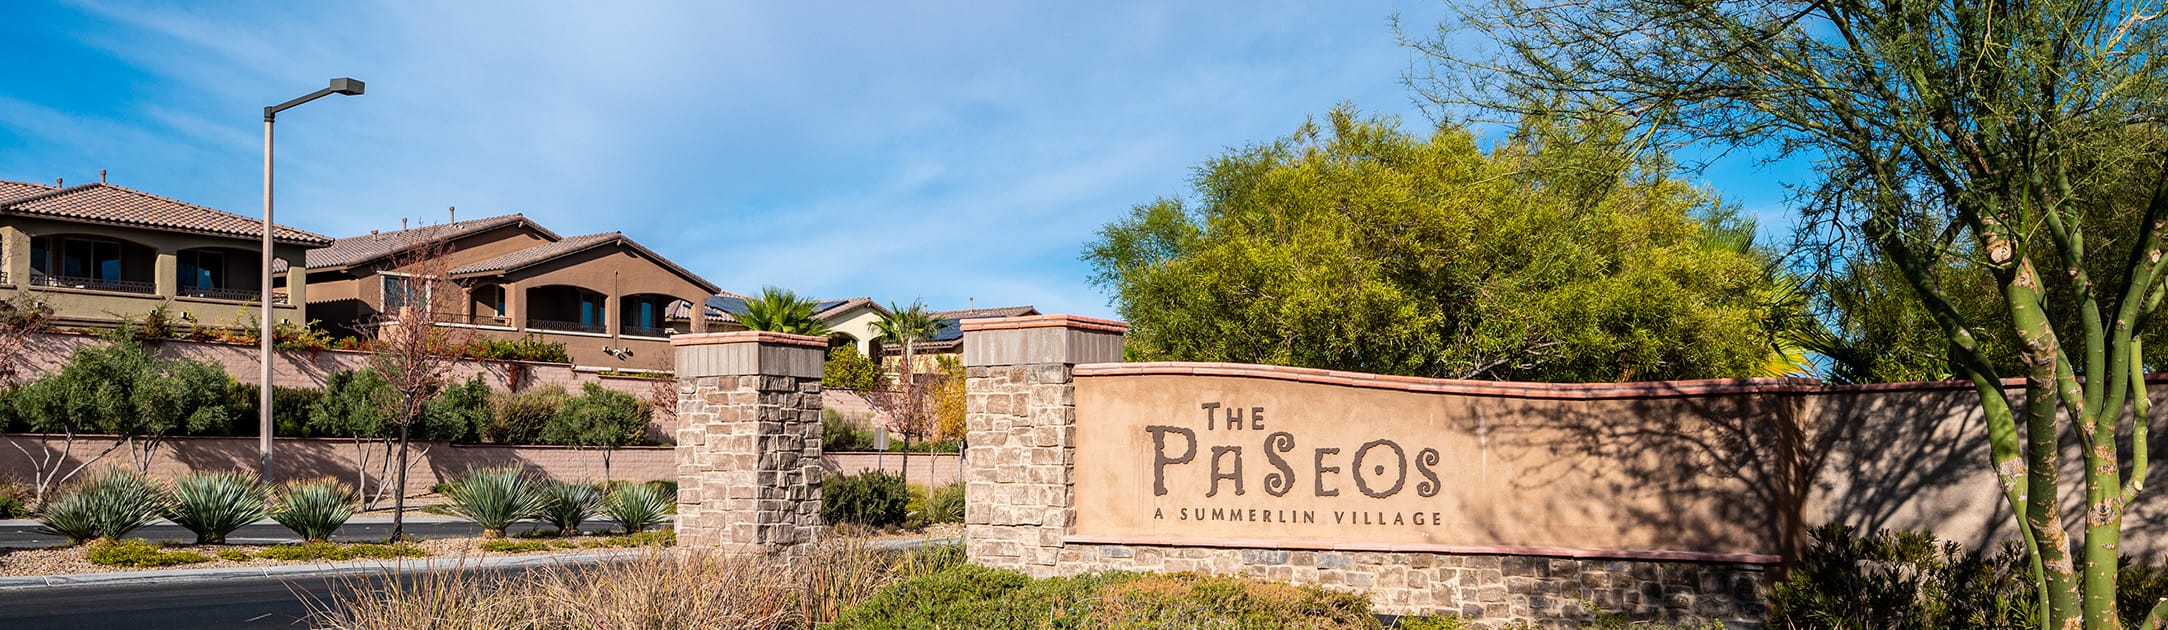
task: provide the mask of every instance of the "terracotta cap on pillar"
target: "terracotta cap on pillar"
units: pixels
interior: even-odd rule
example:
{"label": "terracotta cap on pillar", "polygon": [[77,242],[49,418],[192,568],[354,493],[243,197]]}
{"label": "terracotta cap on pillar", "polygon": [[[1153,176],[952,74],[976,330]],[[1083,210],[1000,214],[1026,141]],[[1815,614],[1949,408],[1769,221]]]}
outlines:
{"label": "terracotta cap on pillar", "polygon": [[961,321],[965,366],[1004,366],[1008,365],[1110,363],[1122,361],[1123,336],[1128,328],[1125,322],[1063,314],[997,318],[975,318]]}
{"label": "terracotta cap on pillar", "polygon": [[676,353],[675,370],[679,377],[763,375],[820,378],[828,342],[822,337],[762,331],[733,331],[717,333],[682,334],[673,336],[670,341]]}

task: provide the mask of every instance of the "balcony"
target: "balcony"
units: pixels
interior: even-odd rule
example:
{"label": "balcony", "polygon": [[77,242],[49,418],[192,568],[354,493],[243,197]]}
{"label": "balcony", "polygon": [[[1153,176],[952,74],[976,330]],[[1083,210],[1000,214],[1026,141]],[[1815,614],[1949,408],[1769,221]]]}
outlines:
{"label": "balcony", "polygon": [[[260,298],[260,290],[254,289],[245,289],[182,286],[177,288],[177,296],[186,297],[238,301],[252,301]],[[284,305],[288,304],[287,294],[282,291],[273,291],[272,296],[272,304],[277,305]]]}
{"label": "balcony", "polygon": [[587,323],[538,319],[528,319],[527,328],[539,330],[604,334],[608,332],[607,326],[602,323]]}
{"label": "balcony", "polygon": [[153,295],[157,294],[155,282],[108,280],[82,277],[49,275],[32,272],[29,284],[33,286],[95,290]]}

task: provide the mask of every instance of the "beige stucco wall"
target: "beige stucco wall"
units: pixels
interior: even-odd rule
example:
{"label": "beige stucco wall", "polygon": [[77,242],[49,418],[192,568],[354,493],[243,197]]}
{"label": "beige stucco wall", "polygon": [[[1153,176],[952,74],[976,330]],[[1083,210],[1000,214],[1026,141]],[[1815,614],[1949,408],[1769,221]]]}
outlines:
{"label": "beige stucco wall", "polygon": [[[216,250],[226,255],[228,288],[250,290],[259,287],[259,244],[255,239],[51,220],[17,215],[0,216],[0,271],[5,271],[5,281],[0,283],[0,299],[8,299],[22,292],[31,292],[46,300],[64,326],[107,326],[166,306],[176,319],[186,317],[207,325],[253,324],[258,315],[253,300],[192,297],[178,297],[175,256],[183,250]],[[27,285],[32,266],[28,251],[31,236],[85,236],[128,242],[140,248],[124,251],[124,279],[153,283],[156,294],[59,287],[34,287]],[[305,322],[307,315],[302,305],[309,290],[304,282],[278,291],[303,294],[293,304],[273,307],[275,320]],[[290,262],[301,263],[305,250],[301,246],[281,243],[274,246],[274,255]]]}
{"label": "beige stucco wall", "polygon": [[[1076,386],[1075,532],[1079,540],[1264,541],[1256,546],[1318,548],[1369,545],[1398,549],[1507,547],[1783,555],[1804,545],[1804,529],[1830,520],[1869,528],[1924,529],[1977,549],[1991,548],[2017,534],[1989,466],[1985,430],[1972,389],[1961,382],[1842,388],[1786,380],[1585,385],[1482,383],[1368,376],[1333,384],[1321,372],[1238,365],[1191,375],[1150,374],[1152,367],[1080,366]],[[1410,458],[1408,486],[1387,497],[1367,497],[1353,484],[1355,451],[1376,439],[1398,443]],[[2136,556],[2157,558],[2168,550],[2168,501],[2155,492],[2142,495],[2127,511],[2123,549]],[[1179,459],[1185,441],[1166,429],[1167,451],[1161,452],[1147,426],[1192,430],[1199,439],[1193,461],[1166,465],[1166,495],[1155,494],[1153,472],[1158,454]],[[1268,475],[1284,472],[1263,456],[1269,435],[1289,433],[1293,448],[1278,453],[1296,476],[1285,497],[1265,492]],[[2081,523],[2077,444],[2066,435],[2063,503],[2068,523]],[[1214,447],[1241,449],[1243,494],[1226,478],[1212,497]],[[1242,408],[1248,428],[1229,430],[1223,416],[1208,430],[1202,404]],[[1316,496],[1316,448],[1338,448],[1324,457],[1337,497]],[[1386,446],[1372,450],[1390,465],[1379,485],[1390,486],[1399,461]],[[1336,519],[1364,513],[1392,525],[1352,525]],[[1423,467],[1439,477],[1436,496],[1422,496]],[[1424,467],[1413,461],[1425,448],[1438,450],[1437,465]],[[1234,452],[1226,452],[1220,472],[1232,473]],[[2157,465],[2147,487],[2168,482]],[[1261,431],[1253,411],[1264,409]],[[2155,437],[2153,453],[2168,445]]]}
{"label": "beige stucco wall", "polygon": [[870,356],[870,343],[881,334],[873,325],[881,320],[881,313],[871,304],[864,304],[830,317],[827,321],[833,332],[847,334],[855,340],[854,346],[861,354]]}

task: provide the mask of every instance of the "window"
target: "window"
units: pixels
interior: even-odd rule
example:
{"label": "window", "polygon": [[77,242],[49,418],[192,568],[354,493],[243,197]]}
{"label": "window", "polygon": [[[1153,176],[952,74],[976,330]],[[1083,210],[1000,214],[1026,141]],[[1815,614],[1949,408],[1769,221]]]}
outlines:
{"label": "window", "polygon": [[409,276],[383,274],[383,311],[389,313],[411,306],[426,306],[428,299],[426,286]]}
{"label": "window", "polygon": [[177,278],[179,286],[193,288],[222,288],[226,286],[224,255],[219,252],[191,251],[182,251],[177,254]]}
{"label": "window", "polygon": [[120,244],[116,242],[75,239],[61,239],[61,275],[105,281],[119,281],[121,274]]}
{"label": "window", "polygon": [[492,304],[494,315],[498,317],[504,317],[506,313],[505,300],[506,302],[506,289],[500,285],[495,287],[491,287],[493,295]]}
{"label": "window", "polygon": [[38,274],[50,274],[51,266],[49,260],[51,245],[51,239],[43,236],[33,236],[30,241],[31,252],[30,259],[32,271]]}
{"label": "window", "polygon": [[605,297],[599,294],[587,293],[580,296],[580,318],[579,323],[584,326],[599,327],[606,326],[604,308]]}

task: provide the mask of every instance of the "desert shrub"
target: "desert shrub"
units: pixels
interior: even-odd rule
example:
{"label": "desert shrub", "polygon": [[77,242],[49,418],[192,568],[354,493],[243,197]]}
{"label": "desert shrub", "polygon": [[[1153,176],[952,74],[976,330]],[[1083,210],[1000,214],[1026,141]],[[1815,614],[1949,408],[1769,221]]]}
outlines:
{"label": "desert shrub", "polygon": [[12,478],[0,477],[0,519],[8,519],[21,518],[30,515],[29,504],[32,499],[33,491],[28,485]]}
{"label": "desert shrub", "polygon": [[491,416],[490,402],[493,392],[482,375],[476,374],[464,382],[451,385],[427,403],[416,429],[417,439],[456,442],[473,442],[479,439],[481,429],[489,425]]}
{"label": "desert shrub", "polygon": [[[280,437],[318,437],[325,434],[316,431],[309,423],[311,412],[323,397],[323,390],[315,388],[275,386],[273,392],[273,413],[276,435]],[[256,384],[229,381],[224,396],[224,405],[234,413],[227,425],[207,429],[197,434],[214,434],[236,436],[254,436],[260,434],[259,389]]]}
{"label": "desert shrub", "polygon": [[66,537],[72,545],[93,539],[116,540],[156,519],[169,499],[164,488],[132,469],[114,467],[93,476],[49,502],[39,513],[40,531]]}
{"label": "desert shrub", "polygon": [[586,383],[580,395],[568,398],[555,414],[544,425],[541,436],[544,443],[568,446],[602,448],[605,480],[609,478],[611,456],[615,449],[639,443],[646,439],[650,423],[651,413],[638,397],[593,383]]}
{"label": "desert shrub", "polygon": [[874,435],[858,423],[846,418],[834,409],[824,408],[822,414],[822,447],[824,452],[857,452],[874,450]]}
{"label": "desert shrub", "polygon": [[907,506],[906,526],[920,528],[934,524],[963,522],[965,506],[964,483],[953,482],[929,488],[916,485],[909,485],[910,500]]}
{"label": "desert shrub", "polygon": [[660,524],[664,519],[670,506],[677,500],[674,494],[665,493],[661,488],[648,484],[626,484],[615,484],[604,503],[603,511],[621,526],[624,532],[632,534],[643,532]]}
{"label": "desert shrub", "polygon": [[324,601],[311,601],[311,624],[320,627],[381,630],[408,628],[726,628],[745,630],[778,630],[813,627],[800,621],[800,603],[791,567],[754,555],[691,553],[645,554],[634,560],[577,566],[551,564],[509,575],[470,571],[422,572],[406,580],[350,580]]}
{"label": "desert shrub", "polygon": [[539,515],[542,521],[556,528],[560,536],[578,536],[580,525],[599,511],[606,491],[595,484],[554,481],[543,483],[544,508]]}
{"label": "desert shrub", "polygon": [[294,544],[283,544],[267,547],[254,554],[258,558],[287,561],[304,560],[321,560],[340,561],[358,559],[389,559],[407,557],[425,557],[427,552],[416,546],[404,543],[391,545],[367,543],[339,544],[321,541]]}
{"label": "desert shrub", "polygon": [[902,579],[872,597],[844,611],[834,628],[945,628],[1200,627],[1370,629],[1381,627],[1364,596],[1261,580],[1182,573],[1162,574],[1103,573],[1035,581],[1018,572],[958,564],[938,572]]}
{"label": "desert shrub", "polygon": [[2138,564],[2126,555],[2122,559],[2117,582],[2117,598],[2118,614],[2126,628],[2142,628],[2144,620],[2153,607],[2164,598],[2168,598],[2168,569],[2158,566]]}
{"label": "desert shrub", "polygon": [[210,557],[194,551],[165,551],[158,546],[141,540],[106,541],[92,545],[86,553],[87,560],[99,565],[142,568],[201,563],[210,561]]}
{"label": "desert shrub", "polygon": [[196,534],[196,544],[222,544],[231,532],[268,516],[268,493],[253,474],[241,472],[201,472],[184,475],[174,481],[173,498],[165,512],[168,519]]}
{"label": "desert shrub", "polygon": [[446,495],[451,501],[450,509],[454,514],[471,520],[481,527],[485,538],[501,538],[510,524],[541,515],[544,509],[546,497],[540,484],[527,476],[523,468],[515,466],[476,468],[447,489]]}
{"label": "desert shrub", "polygon": [[344,484],[330,478],[324,478],[287,484],[279,493],[271,515],[274,520],[310,542],[325,541],[354,514],[354,491]]}
{"label": "desert shrub", "polygon": [[822,484],[822,516],[830,523],[854,523],[876,527],[882,527],[903,524],[908,514],[909,493],[903,477],[876,470],[870,470],[854,475],[827,478]]}
{"label": "desert shrub", "polygon": [[1933,630],[1948,628],[1989,629],[2030,628],[2035,592],[2028,582],[2028,568],[2022,552],[2008,544],[1998,553],[1982,556],[1926,532],[1880,530],[1864,535],[1845,525],[1833,523],[1810,530],[1811,542],[1788,579],[1775,585],[1769,596],[1768,626],[1803,630],[1900,627]]}
{"label": "desert shrub", "polygon": [[214,552],[217,557],[225,560],[237,562],[245,562],[255,557],[247,551],[239,549],[225,548]]}
{"label": "desert shrub", "polygon": [[552,385],[531,388],[525,391],[497,393],[491,396],[489,421],[480,432],[480,437],[486,441],[502,444],[537,444],[545,427],[561,410],[570,397],[562,387]]}

